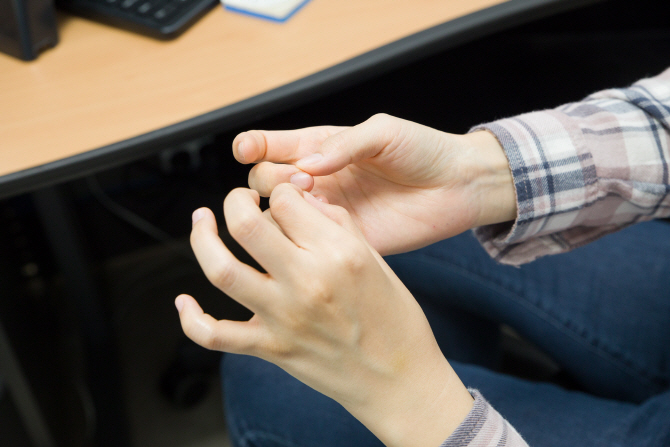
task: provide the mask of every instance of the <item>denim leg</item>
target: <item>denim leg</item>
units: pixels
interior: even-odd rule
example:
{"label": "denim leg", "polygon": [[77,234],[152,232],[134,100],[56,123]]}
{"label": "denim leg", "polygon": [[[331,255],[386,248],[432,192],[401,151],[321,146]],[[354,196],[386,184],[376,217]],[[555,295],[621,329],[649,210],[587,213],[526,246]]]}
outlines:
{"label": "denim leg", "polygon": [[493,372],[482,367],[452,362],[453,367],[466,386],[479,389],[492,406],[515,427],[531,447],[565,447],[569,446],[610,447],[670,447],[670,391],[654,396],[640,405],[601,398],[580,392],[566,390],[552,384],[533,382]]}
{"label": "denim leg", "polygon": [[481,317],[468,311],[443,303],[437,303],[433,300],[424,296],[414,293],[414,297],[416,298],[428,320],[437,342],[442,352],[450,361],[455,360],[465,363],[483,366],[493,370],[498,369],[502,356],[500,322]]}
{"label": "denim leg", "polygon": [[[658,395],[639,405],[595,397],[584,393],[565,390],[553,384],[537,383],[493,372],[482,367],[452,362],[454,368],[466,386],[480,390],[484,396],[515,428],[531,446],[536,447],[667,447],[670,443],[670,392]],[[382,443],[337,403],[301,383],[278,367],[260,359],[225,353],[222,368],[225,409],[231,438],[235,447],[383,447]]]}
{"label": "denim leg", "polygon": [[[666,222],[654,221],[636,225],[565,254],[543,258],[519,268],[500,265],[491,260],[471,234],[467,233],[410,253],[388,257],[387,262],[414,295],[446,314],[451,308],[468,313],[474,317],[508,324],[555,359],[585,390],[604,397],[639,402],[668,389],[670,381],[670,225]],[[460,354],[453,355],[447,350],[446,357],[460,360]],[[459,340],[459,335],[454,333],[455,345]]]}
{"label": "denim leg", "polygon": [[[666,391],[670,375],[670,225],[663,222],[649,222],[632,227],[567,254],[544,258],[518,269],[493,263],[469,233],[408,254],[390,257],[386,259],[421,303],[446,354],[453,349],[459,356],[483,364],[496,354],[496,322],[507,322],[553,357],[587,389],[598,395],[644,403],[636,405],[565,390],[551,384],[535,383],[499,374],[477,366],[451,362],[466,386],[477,387],[534,447],[559,447],[575,445],[657,447],[670,445],[670,391]],[[238,355],[226,355],[221,366],[227,417],[234,444],[239,447],[282,446],[381,446],[380,442],[337,403],[295,380],[281,369],[262,360]]]}
{"label": "denim leg", "polygon": [[225,412],[231,439],[235,447],[333,447],[337,446],[368,447],[383,447],[383,445],[373,434],[336,402],[302,383],[275,365],[254,357],[231,354],[224,354],[221,366]]}

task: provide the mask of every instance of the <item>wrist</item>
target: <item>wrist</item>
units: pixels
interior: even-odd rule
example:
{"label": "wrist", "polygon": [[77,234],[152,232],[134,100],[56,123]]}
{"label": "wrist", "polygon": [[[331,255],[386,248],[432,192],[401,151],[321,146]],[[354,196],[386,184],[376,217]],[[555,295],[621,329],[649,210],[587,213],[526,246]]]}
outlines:
{"label": "wrist", "polygon": [[467,416],[472,408],[474,400],[446,359],[442,356],[442,361],[431,368],[424,364],[419,376],[407,377],[385,390],[380,389],[381,393],[366,406],[357,408],[346,408],[388,447],[415,447],[438,446],[451,435]]}
{"label": "wrist", "polygon": [[502,146],[494,135],[487,131],[478,131],[462,136],[466,150],[462,165],[463,171],[469,180],[471,202],[477,209],[475,221],[473,227],[476,227],[515,220],[517,216],[517,203],[514,183],[508,160]]}

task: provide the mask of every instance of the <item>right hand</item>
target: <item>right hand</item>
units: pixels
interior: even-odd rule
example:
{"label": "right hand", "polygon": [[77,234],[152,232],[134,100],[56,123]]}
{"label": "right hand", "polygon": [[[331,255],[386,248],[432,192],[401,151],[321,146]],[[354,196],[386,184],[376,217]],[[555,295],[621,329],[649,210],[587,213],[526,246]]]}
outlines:
{"label": "right hand", "polygon": [[386,115],[376,115],[361,124],[350,128],[325,126],[286,131],[248,131],[237,136],[233,143],[234,156],[242,163],[258,163],[249,174],[249,186],[266,198],[279,183],[291,182],[327,202],[341,206],[346,209],[371,245],[382,255],[409,251],[455,235],[474,227],[511,220],[517,216],[514,188],[506,157],[496,138],[488,132],[476,132],[466,135],[454,135]]}
{"label": "right hand", "polygon": [[237,260],[220,239],[216,219],[209,209],[201,209],[194,212],[191,243],[197,258],[208,279],[223,292],[255,313],[249,321],[217,320],[204,312],[192,296],[182,295],[175,300],[184,333],[205,348],[256,356],[274,363],[309,386],[337,401],[389,447],[437,446],[461,424],[472,408],[473,400],[440,350],[423,311],[411,294],[381,257],[370,246],[343,208],[320,202],[294,185],[282,184],[273,190],[267,211],[273,219],[265,218],[259,207],[260,197],[255,191],[239,188],[229,193],[224,202],[224,213],[229,234],[266,270],[261,272]]}

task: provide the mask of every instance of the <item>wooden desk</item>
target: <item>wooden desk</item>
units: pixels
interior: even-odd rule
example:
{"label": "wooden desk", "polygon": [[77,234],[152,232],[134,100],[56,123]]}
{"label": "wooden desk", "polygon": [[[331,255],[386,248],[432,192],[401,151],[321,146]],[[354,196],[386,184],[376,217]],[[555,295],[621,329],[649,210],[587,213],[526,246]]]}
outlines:
{"label": "wooden desk", "polygon": [[32,62],[22,62],[0,53],[0,197],[16,194],[132,160],[197,135],[242,125],[263,113],[269,113],[318,96],[438,50],[508,26],[584,2],[574,0],[313,0],[286,24],[276,24],[216,8],[177,40],[164,42],[67,15],[60,16],[61,43]]}

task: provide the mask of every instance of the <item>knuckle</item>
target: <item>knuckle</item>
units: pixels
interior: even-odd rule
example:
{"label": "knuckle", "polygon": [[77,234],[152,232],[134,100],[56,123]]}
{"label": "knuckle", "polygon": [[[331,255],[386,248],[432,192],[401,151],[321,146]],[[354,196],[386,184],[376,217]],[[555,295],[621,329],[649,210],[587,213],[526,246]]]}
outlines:
{"label": "knuckle", "polygon": [[269,361],[275,362],[292,357],[294,353],[295,349],[291,343],[287,343],[280,340],[272,339],[262,344],[259,350],[259,355]]}
{"label": "knuckle", "polygon": [[201,341],[200,345],[210,350],[216,350],[217,348],[218,341],[218,337],[214,334],[211,332],[205,332],[201,337]]}
{"label": "knuckle", "polygon": [[239,241],[246,241],[252,239],[259,230],[260,226],[259,218],[255,215],[253,213],[241,211],[232,218],[227,221],[227,228],[232,237]]}
{"label": "knuckle", "polygon": [[273,196],[277,197],[284,196],[288,194],[295,193],[296,191],[295,187],[293,186],[289,183],[284,182],[279,184],[274,188],[273,192]]}
{"label": "knuckle", "polygon": [[324,141],[335,134],[340,133],[339,129],[329,126],[323,126],[318,128],[317,132],[314,135],[311,142],[314,146],[318,146]]}
{"label": "knuckle", "polygon": [[[293,203],[289,196],[285,194],[274,194],[273,191],[273,196],[270,204],[270,208],[273,215],[277,213],[281,215],[290,213],[293,208]],[[285,185],[280,185],[276,188],[278,189]]]}
{"label": "knuckle", "polygon": [[391,141],[395,135],[399,133],[402,127],[402,121],[395,117],[384,113],[380,113],[372,116],[368,121],[371,125],[375,127],[379,137],[380,138],[385,141]]}
{"label": "knuckle", "polygon": [[261,167],[260,168],[261,164],[257,164],[249,170],[248,181],[249,187],[261,193],[262,189],[264,189],[261,181],[262,177]]}
{"label": "knuckle", "polygon": [[213,331],[208,335],[206,348],[213,350],[225,352],[229,352],[233,347],[232,343],[225,337],[219,334]]}
{"label": "knuckle", "polygon": [[233,208],[237,209],[241,203],[248,202],[249,196],[254,194],[248,188],[238,187],[229,192],[226,196],[224,200],[224,212],[226,208]]}
{"label": "knuckle", "polygon": [[[303,301],[304,310],[307,315],[314,315],[323,304],[331,302],[333,299],[333,295],[331,287],[323,280],[315,279],[304,284],[305,289],[306,291],[304,295],[305,299]],[[302,318],[298,324],[304,324],[307,322]]]}
{"label": "knuckle", "polygon": [[311,284],[308,304],[310,309],[317,304],[330,301],[332,298],[332,294],[330,289],[327,285],[320,281]]}
{"label": "knuckle", "polygon": [[270,162],[261,162],[252,168],[249,173],[249,184],[251,188],[256,190],[264,196],[269,196],[273,188],[278,183],[276,165]]}
{"label": "knuckle", "polygon": [[366,264],[366,255],[359,246],[359,244],[342,244],[331,251],[333,260],[338,269],[353,273],[360,272]]}
{"label": "knuckle", "polygon": [[211,283],[224,292],[230,291],[236,282],[237,276],[235,269],[231,268],[230,269],[230,265],[224,264],[220,264],[216,266],[209,272],[208,277]]}
{"label": "knuckle", "polygon": [[[318,307],[311,297],[303,297],[298,308],[295,310],[299,310],[294,314],[285,316],[283,319],[283,323],[286,330],[294,339],[304,337],[312,332],[311,323],[317,319],[317,307]],[[290,346],[284,346],[286,353],[290,352]]]}
{"label": "knuckle", "polygon": [[196,243],[202,236],[203,231],[205,230],[203,225],[194,225],[191,231],[190,236],[190,240],[191,246],[194,246]]}
{"label": "knuckle", "polygon": [[192,319],[190,319],[182,323],[183,330],[187,337],[199,345],[208,349],[214,349],[215,341],[215,337],[211,329],[211,328],[204,326],[197,321]]}
{"label": "knuckle", "polygon": [[258,159],[264,159],[267,154],[267,142],[265,138],[265,134],[261,131],[257,130],[254,130],[249,132],[249,133],[255,141],[257,146],[259,149]]}
{"label": "knuckle", "polygon": [[369,122],[374,123],[385,124],[391,121],[392,121],[393,117],[385,113],[377,113],[368,119]]}
{"label": "knuckle", "polygon": [[244,196],[245,192],[245,188],[238,187],[229,192],[225,200],[228,201],[233,200],[237,200],[239,196],[240,197]]}
{"label": "knuckle", "polygon": [[337,222],[342,223],[349,219],[351,217],[350,216],[347,210],[341,206],[333,205],[332,208],[331,207],[334,216],[337,220]]}

